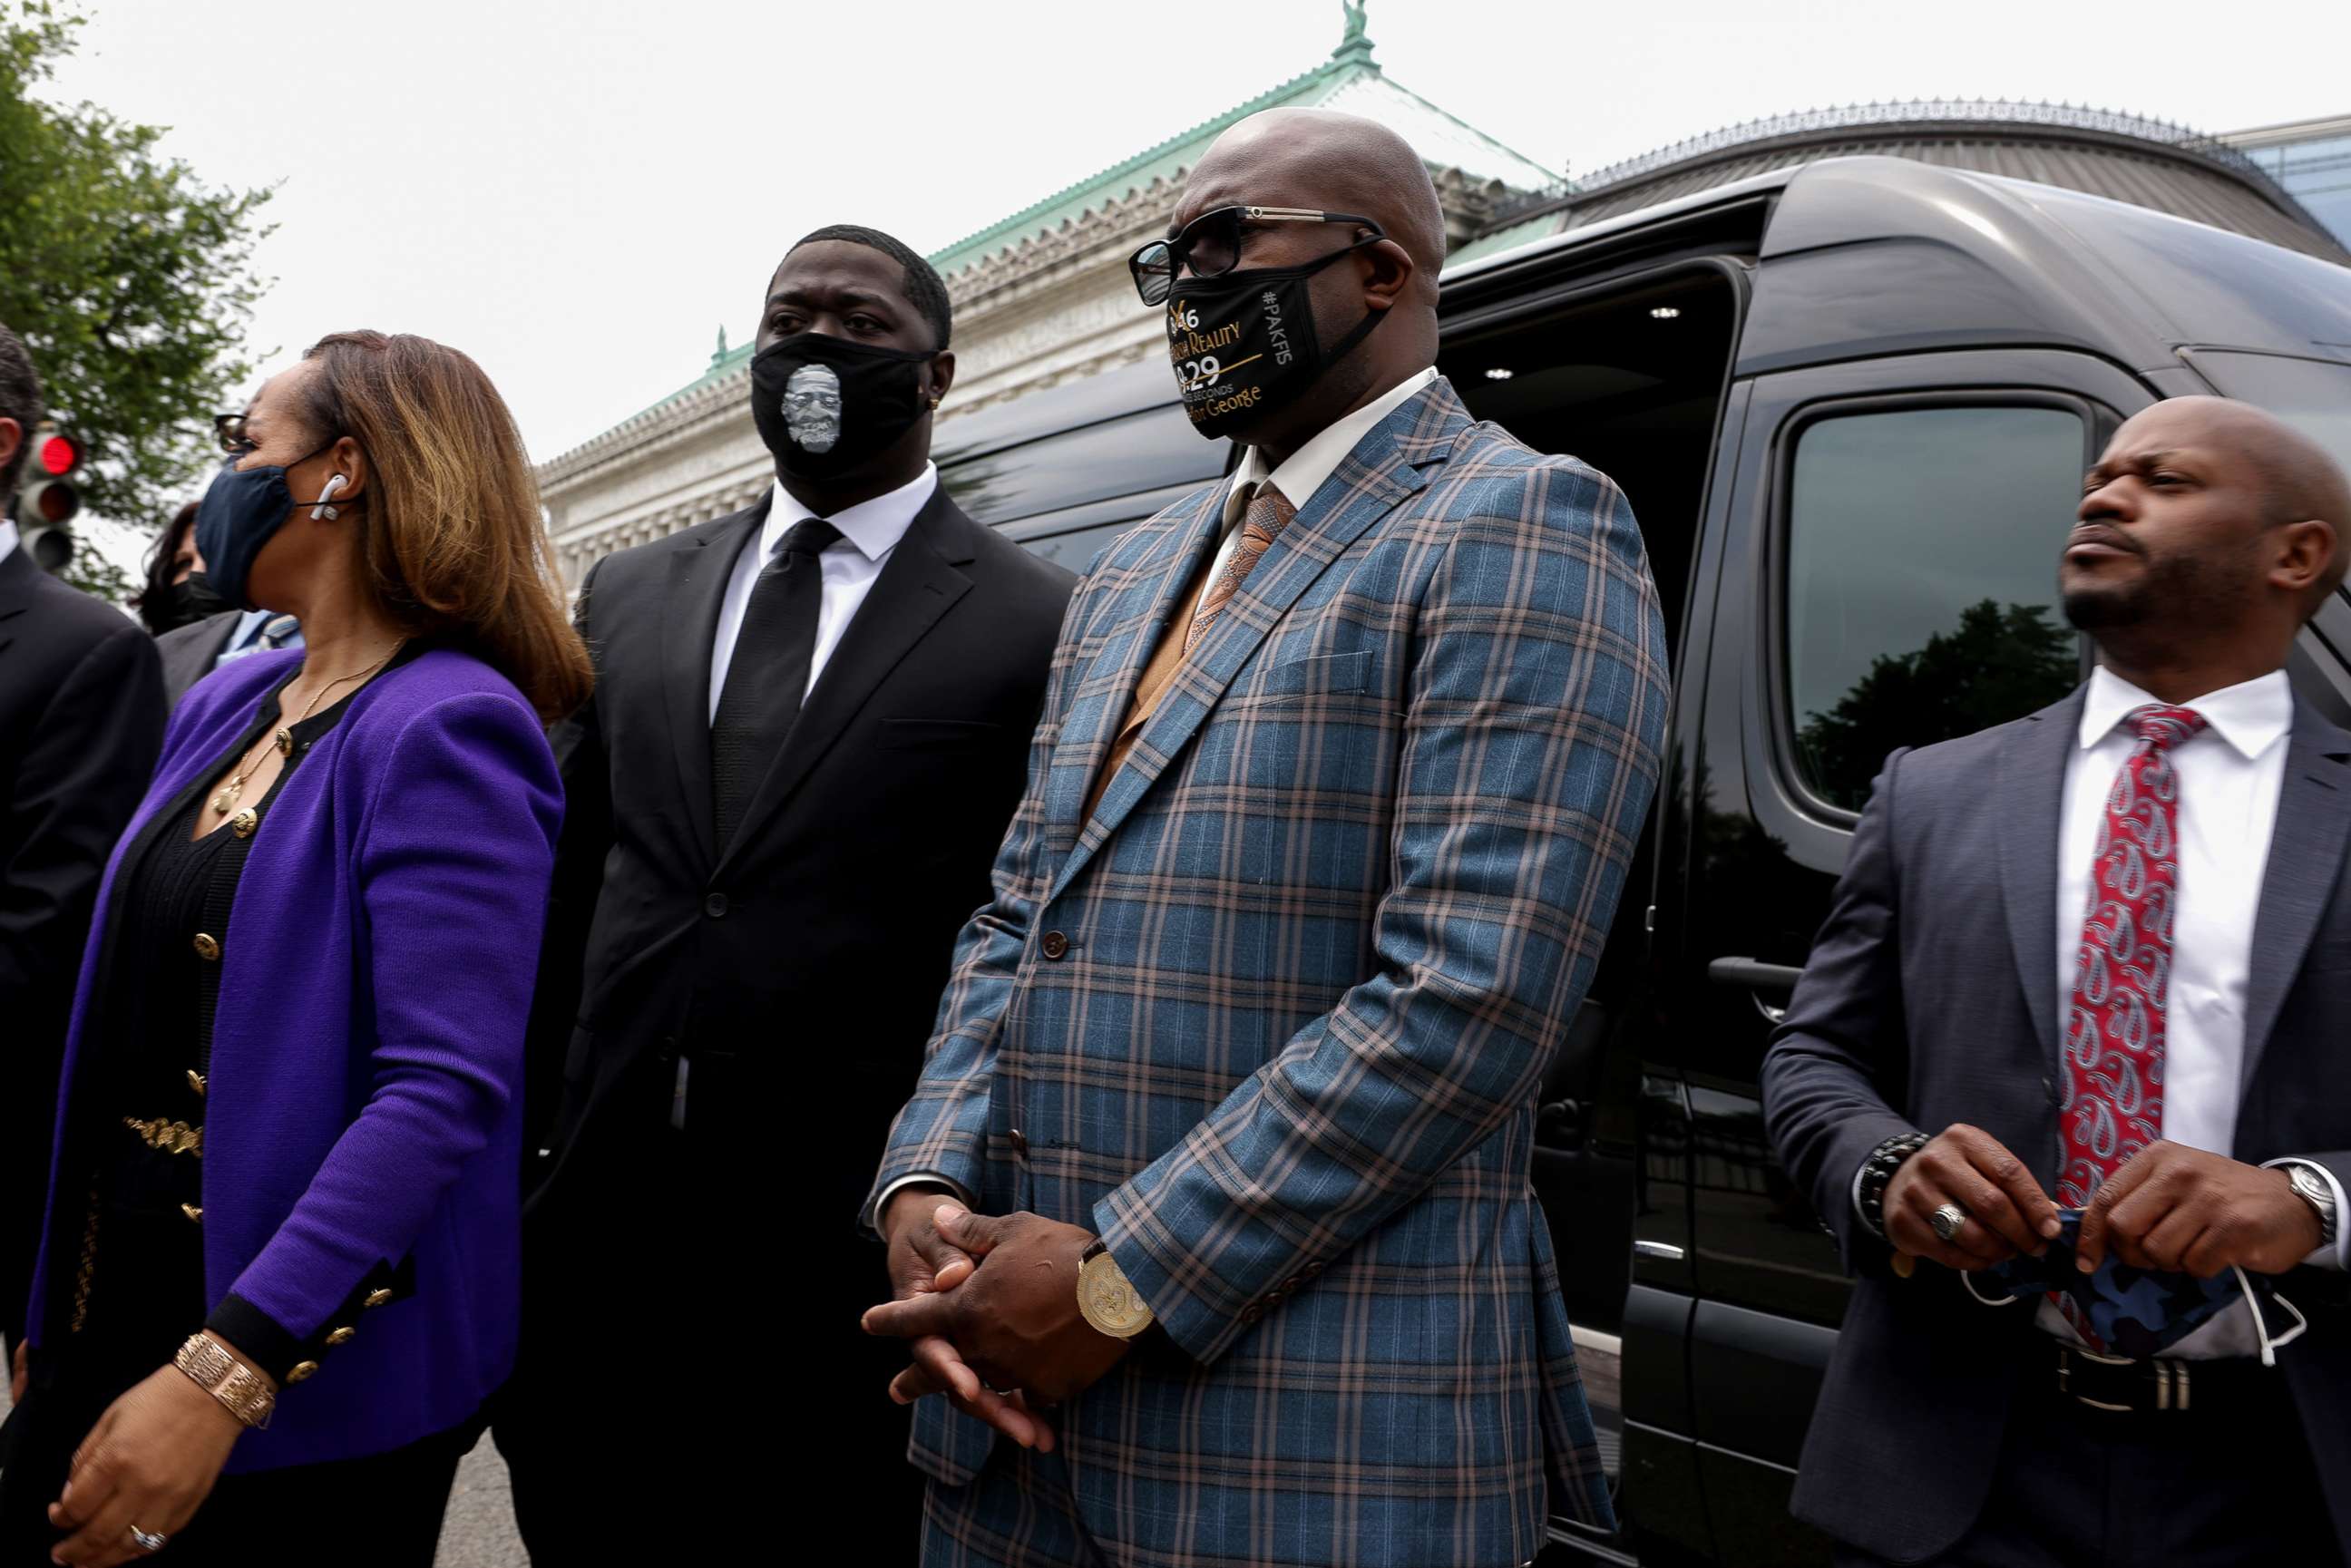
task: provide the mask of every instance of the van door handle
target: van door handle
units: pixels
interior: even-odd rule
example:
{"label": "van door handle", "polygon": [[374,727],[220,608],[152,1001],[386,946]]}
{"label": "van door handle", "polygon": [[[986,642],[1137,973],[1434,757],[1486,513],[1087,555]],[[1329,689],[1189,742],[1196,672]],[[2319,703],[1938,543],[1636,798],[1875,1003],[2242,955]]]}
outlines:
{"label": "van door handle", "polygon": [[[1724,956],[1710,961],[1707,973],[1711,983],[1747,988],[1751,993],[1769,993],[1784,996],[1792,992],[1803,972],[1800,967],[1762,962],[1747,956]],[[1758,1010],[1766,1020],[1775,1025],[1784,1020],[1787,1009],[1766,1001],[1761,994],[1752,997]]]}

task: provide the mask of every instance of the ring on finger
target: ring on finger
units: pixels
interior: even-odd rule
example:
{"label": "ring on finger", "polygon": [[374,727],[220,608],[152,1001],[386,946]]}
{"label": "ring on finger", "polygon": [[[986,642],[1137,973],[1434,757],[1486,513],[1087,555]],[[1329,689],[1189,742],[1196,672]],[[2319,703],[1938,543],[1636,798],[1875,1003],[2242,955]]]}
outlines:
{"label": "ring on finger", "polygon": [[168,1542],[168,1536],[162,1533],[145,1531],[133,1522],[129,1527],[129,1532],[134,1543],[142,1553],[153,1553],[162,1549]]}
{"label": "ring on finger", "polygon": [[1931,1212],[1928,1218],[1930,1225],[1939,1239],[1948,1243],[1953,1242],[1969,1218],[1968,1211],[1958,1203],[1947,1201]]}

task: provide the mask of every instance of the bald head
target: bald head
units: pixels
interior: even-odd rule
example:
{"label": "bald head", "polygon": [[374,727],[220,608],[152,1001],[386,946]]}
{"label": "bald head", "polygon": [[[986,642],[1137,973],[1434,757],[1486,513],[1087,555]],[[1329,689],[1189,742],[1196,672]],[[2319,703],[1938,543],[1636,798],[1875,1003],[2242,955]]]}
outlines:
{"label": "bald head", "polygon": [[1414,291],[1433,308],[1447,246],[1444,219],[1432,182],[1418,153],[1397,133],[1370,119],[1324,110],[1277,108],[1248,117],[1220,134],[1187,177],[1183,201],[1171,231],[1201,213],[1233,204],[1303,207],[1351,213],[1372,218],[1410,256],[1417,270]]}
{"label": "bald head", "polygon": [[2311,438],[2266,410],[2247,402],[2214,396],[2189,396],[2165,400],[2134,416],[2116,435],[2117,444],[2125,433],[2179,447],[2223,452],[2245,466],[2263,528],[2273,528],[2315,520],[2326,523],[2334,532],[2334,546],[2328,565],[2308,595],[2305,612],[2313,612],[2342,582],[2351,560],[2351,483],[2328,452]]}

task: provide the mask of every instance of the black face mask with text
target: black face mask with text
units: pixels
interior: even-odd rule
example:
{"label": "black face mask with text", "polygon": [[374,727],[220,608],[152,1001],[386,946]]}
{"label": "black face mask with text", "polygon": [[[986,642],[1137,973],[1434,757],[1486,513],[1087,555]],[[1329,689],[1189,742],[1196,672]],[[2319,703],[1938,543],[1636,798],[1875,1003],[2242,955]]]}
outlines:
{"label": "black face mask with text", "polygon": [[755,355],[751,366],[754,422],[782,474],[819,481],[852,470],[902,437],[927,412],[928,401],[923,392],[921,367],[936,358],[936,352],[888,350],[816,332],[800,332],[778,340]]}
{"label": "black face mask with text", "polygon": [[1213,440],[1299,398],[1376,328],[1386,312],[1374,309],[1326,352],[1319,345],[1311,310],[1308,278],[1336,261],[1376,239],[1376,235],[1300,267],[1235,271],[1209,278],[1184,278],[1175,283],[1166,306],[1171,361],[1186,409],[1196,432]]}

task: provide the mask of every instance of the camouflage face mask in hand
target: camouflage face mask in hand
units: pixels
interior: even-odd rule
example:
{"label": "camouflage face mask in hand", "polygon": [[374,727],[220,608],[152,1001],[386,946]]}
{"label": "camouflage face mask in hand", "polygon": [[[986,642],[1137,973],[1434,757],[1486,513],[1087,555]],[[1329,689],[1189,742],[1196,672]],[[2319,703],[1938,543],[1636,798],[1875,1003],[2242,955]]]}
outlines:
{"label": "camouflage face mask in hand", "polygon": [[[2153,1357],[2174,1345],[2241,1298],[2252,1308],[2264,1365],[2274,1365],[2273,1349],[2299,1336],[2307,1323],[2297,1308],[2274,1293],[2273,1280],[2234,1269],[2206,1281],[2181,1271],[2141,1270],[2124,1263],[2110,1251],[2093,1273],[2083,1274],[2074,1264],[2083,1210],[2079,1209],[2059,1210],[2061,1231],[2039,1258],[2020,1254],[1991,1268],[1961,1275],[1970,1292],[1986,1305],[2001,1306],[2058,1291],[2070,1296],[2085,1322],[2112,1355],[2133,1359]],[[2294,1320],[2283,1333],[2273,1333],[2273,1303]]]}

